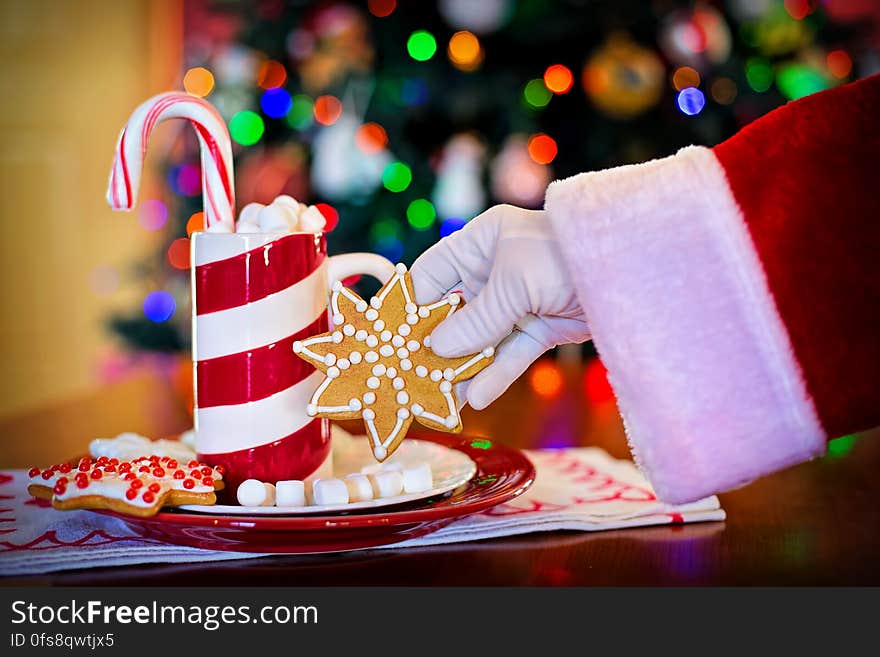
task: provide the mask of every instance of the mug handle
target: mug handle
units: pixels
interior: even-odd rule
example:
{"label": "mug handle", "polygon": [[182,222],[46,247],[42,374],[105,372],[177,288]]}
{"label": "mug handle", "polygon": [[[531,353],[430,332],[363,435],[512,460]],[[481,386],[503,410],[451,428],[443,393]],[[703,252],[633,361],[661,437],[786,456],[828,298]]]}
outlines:
{"label": "mug handle", "polygon": [[395,265],[385,258],[377,254],[360,252],[336,255],[328,258],[328,283],[331,287],[333,283],[358,274],[364,274],[374,277],[384,285],[392,276],[395,272]]}

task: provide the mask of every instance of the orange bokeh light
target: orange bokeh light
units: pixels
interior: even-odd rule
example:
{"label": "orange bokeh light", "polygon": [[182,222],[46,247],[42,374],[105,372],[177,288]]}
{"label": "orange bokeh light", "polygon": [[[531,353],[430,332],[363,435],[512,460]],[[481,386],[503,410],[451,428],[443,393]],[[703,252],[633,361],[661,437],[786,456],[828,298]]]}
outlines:
{"label": "orange bokeh light", "polygon": [[531,158],[538,164],[548,164],[554,160],[557,154],[558,150],[557,144],[553,138],[543,133],[539,133],[531,137],[528,144],[528,151]]}
{"label": "orange bokeh light", "polygon": [[188,70],[184,76],[183,80],[183,84],[186,91],[191,94],[200,97],[204,97],[211,93],[215,84],[214,76],[208,69],[201,67],[195,67]]}
{"label": "orange bokeh light", "polygon": [[258,86],[264,89],[269,89],[281,87],[287,79],[287,72],[284,66],[276,60],[267,60],[262,63],[257,78]]}
{"label": "orange bokeh light", "polygon": [[483,57],[483,52],[478,38],[472,33],[466,30],[455,33],[450,40],[447,52],[452,63],[461,70],[468,71],[476,69],[482,61]]}
{"label": "orange bokeh light", "polygon": [[204,230],[205,224],[204,213],[200,211],[192,214],[188,220],[186,226],[187,235],[190,236],[195,232]]}
{"label": "orange bokeh light", "polygon": [[388,141],[387,134],[383,127],[377,123],[367,123],[360,126],[356,132],[355,139],[357,146],[365,153],[375,153],[380,151],[386,146]]}
{"label": "orange bokeh light", "polygon": [[587,363],[584,376],[584,388],[587,398],[594,403],[602,403],[613,400],[615,398],[613,390],[608,381],[606,368],[600,360],[597,358]]}
{"label": "orange bokeh light", "polygon": [[835,50],[827,54],[826,63],[829,70],[835,77],[843,79],[849,76],[852,70],[852,61],[848,53],[842,50]]}
{"label": "orange bokeh light", "polygon": [[673,87],[678,91],[688,87],[699,87],[701,80],[699,72],[692,68],[687,66],[683,66],[676,69],[672,77]]}
{"label": "orange bokeh light", "polygon": [[189,238],[178,238],[173,241],[169,247],[167,253],[168,260],[173,267],[183,270],[190,268],[190,242]]}
{"label": "orange bokeh light", "polygon": [[337,121],[341,115],[342,111],[342,104],[340,100],[334,96],[330,95],[322,95],[317,98],[314,103],[314,115],[317,122],[323,125],[331,125]]}
{"label": "orange bokeh light", "polygon": [[539,396],[545,398],[552,398],[557,396],[562,390],[564,383],[563,378],[558,365],[553,361],[543,360],[532,366],[529,375],[529,384],[533,391]]}
{"label": "orange bokeh light", "polygon": [[371,14],[377,17],[385,17],[391,14],[395,9],[397,5],[396,0],[368,0],[368,8]]}
{"label": "orange bokeh light", "polygon": [[573,74],[569,68],[560,64],[556,64],[548,67],[545,72],[543,78],[546,87],[555,94],[565,94],[572,88],[574,81]]}

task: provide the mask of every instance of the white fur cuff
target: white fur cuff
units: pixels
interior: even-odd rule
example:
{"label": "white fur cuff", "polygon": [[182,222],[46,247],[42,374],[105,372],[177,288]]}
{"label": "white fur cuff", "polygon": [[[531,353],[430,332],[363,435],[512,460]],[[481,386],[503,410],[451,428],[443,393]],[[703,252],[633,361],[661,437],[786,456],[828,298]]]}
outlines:
{"label": "white fur cuff", "polygon": [[622,413],[634,456],[663,500],[679,504],[744,484],[756,477],[823,453],[825,436],[744,221],[715,154],[703,147],[687,147],[673,157],[577,176],[550,185],[545,203],[575,282]]}

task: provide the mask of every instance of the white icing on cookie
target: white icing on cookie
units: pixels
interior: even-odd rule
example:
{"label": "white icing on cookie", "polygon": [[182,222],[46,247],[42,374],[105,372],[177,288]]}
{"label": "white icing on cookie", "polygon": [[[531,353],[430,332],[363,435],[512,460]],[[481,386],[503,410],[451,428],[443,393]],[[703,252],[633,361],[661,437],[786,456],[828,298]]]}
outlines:
{"label": "white icing on cookie", "polygon": [[[406,431],[414,416],[431,427],[451,429],[460,426],[452,384],[473,374],[473,367],[481,361],[494,355],[494,350],[490,348],[472,356],[456,367],[429,369],[422,358],[434,359],[434,354],[421,348],[431,346],[430,336],[419,330],[420,320],[429,318],[437,311],[443,320],[462,306],[462,299],[456,292],[434,303],[418,307],[410,291],[405,266],[398,265],[393,276],[379,292],[367,302],[342,286],[334,285],[331,295],[331,311],[335,319],[345,314],[339,311],[339,295],[345,296],[353,305],[360,318],[350,317],[332,333],[296,342],[293,348],[301,357],[315,364],[328,375],[317,388],[310,402],[317,414],[333,417],[335,413],[360,412],[377,458],[385,458]],[[322,396],[332,381],[363,361],[370,365],[369,373],[359,374],[363,387],[356,397],[343,406],[328,406],[321,403]],[[424,380],[427,376],[435,387],[433,393],[445,402],[446,411],[436,414],[425,410],[426,405],[436,409],[437,401],[421,400],[414,397],[415,388],[407,388],[408,375]],[[338,344],[345,339],[365,344],[369,351],[352,350],[346,359],[336,354],[320,356],[308,347],[327,341]],[[394,426],[383,435],[378,435],[375,411],[366,407],[389,397],[396,418]],[[389,316],[382,317],[382,311],[386,306],[404,310],[405,322],[396,317],[394,330],[389,329]],[[373,332],[354,328],[367,322]],[[381,387],[384,376],[389,378],[391,386]],[[385,303],[392,292],[395,296],[390,304]]]}

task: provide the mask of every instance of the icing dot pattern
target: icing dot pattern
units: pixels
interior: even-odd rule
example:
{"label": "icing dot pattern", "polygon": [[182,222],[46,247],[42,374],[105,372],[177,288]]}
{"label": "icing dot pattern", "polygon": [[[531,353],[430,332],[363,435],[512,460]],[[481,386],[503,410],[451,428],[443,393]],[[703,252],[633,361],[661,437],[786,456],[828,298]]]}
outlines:
{"label": "icing dot pattern", "polygon": [[299,342],[294,352],[327,375],[310,399],[310,408],[317,416],[335,419],[363,419],[376,458],[381,461],[393,453],[405,435],[414,418],[428,428],[450,432],[461,431],[461,423],[452,384],[471,378],[489,365],[494,357],[494,348],[460,358],[440,358],[430,348],[429,335],[438,324],[463,306],[462,298],[454,293],[436,302],[420,306],[416,304],[410,276],[404,265],[398,264],[392,277],[374,297],[366,301],[344,286],[334,286],[330,301],[332,317],[339,316],[342,329],[308,338]]}

